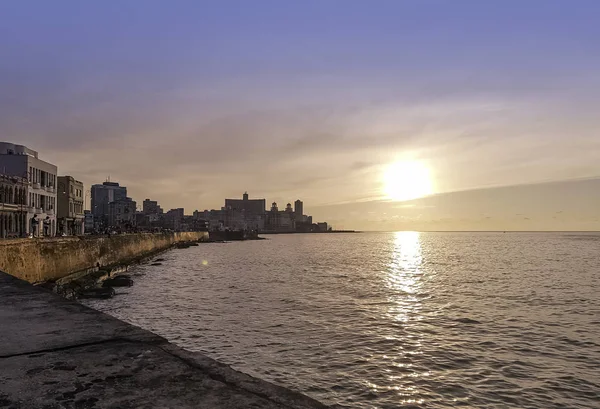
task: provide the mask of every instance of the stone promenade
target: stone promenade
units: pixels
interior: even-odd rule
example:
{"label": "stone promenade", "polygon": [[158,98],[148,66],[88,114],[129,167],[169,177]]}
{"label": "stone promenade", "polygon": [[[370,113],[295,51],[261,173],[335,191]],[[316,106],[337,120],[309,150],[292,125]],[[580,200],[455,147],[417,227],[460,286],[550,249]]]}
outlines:
{"label": "stone promenade", "polygon": [[61,297],[0,272],[0,408],[46,409],[73,408],[195,408],[218,409],[223,408],[322,409],[326,406],[308,397],[233,370],[227,366],[200,354],[188,352],[170,343],[161,337]]}

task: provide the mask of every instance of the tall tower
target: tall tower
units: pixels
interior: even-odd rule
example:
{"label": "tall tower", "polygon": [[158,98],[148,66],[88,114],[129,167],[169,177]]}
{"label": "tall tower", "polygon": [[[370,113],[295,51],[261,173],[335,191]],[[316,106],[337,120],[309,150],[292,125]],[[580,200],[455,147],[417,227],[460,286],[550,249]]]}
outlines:
{"label": "tall tower", "polygon": [[247,192],[246,191],[243,195],[243,199],[244,201],[248,201],[249,200],[249,196]]}
{"label": "tall tower", "polygon": [[297,218],[297,220],[300,220],[302,218],[303,214],[303,202],[299,199],[294,202],[294,212]]}

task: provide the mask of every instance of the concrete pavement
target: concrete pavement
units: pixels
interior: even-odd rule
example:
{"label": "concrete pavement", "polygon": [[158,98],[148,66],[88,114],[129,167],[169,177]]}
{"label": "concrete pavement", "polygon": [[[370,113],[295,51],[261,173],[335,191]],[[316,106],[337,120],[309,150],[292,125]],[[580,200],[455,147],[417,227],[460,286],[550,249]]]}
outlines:
{"label": "concrete pavement", "polygon": [[43,289],[0,272],[0,408],[86,409],[91,408],[211,408],[323,409],[328,407],[303,395],[233,370],[227,366],[201,354],[188,352],[170,343],[164,338],[74,302],[66,300]]}

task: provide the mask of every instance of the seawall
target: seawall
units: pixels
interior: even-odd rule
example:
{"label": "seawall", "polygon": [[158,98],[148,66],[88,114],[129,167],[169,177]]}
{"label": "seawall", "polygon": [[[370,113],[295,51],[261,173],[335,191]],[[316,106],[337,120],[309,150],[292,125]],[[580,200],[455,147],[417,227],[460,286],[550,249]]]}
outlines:
{"label": "seawall", "polygon": [[222,409],[261,408],[268,409],[327,409],[324,405],[306,396],[239,372],[202,354],[185,351],[157,335],[56,295],[44,289],[0,272],[0,402],[0,407],[23,408],[84,408],[88,409],[123,408],[171,408],[186,409],[199,408]]}
{"label": "seawall", "polygon": [[0,240],[0,270],[31,283],[57,280],[70,274],[95,267],[98,263],[103,266],[127,263],[159,251],[164,250],[179,242],[208,240],[208,232],[172,232],[170,233],[146,233],[105,236],[94,236],[66,237],[46,239],[26,239]]}

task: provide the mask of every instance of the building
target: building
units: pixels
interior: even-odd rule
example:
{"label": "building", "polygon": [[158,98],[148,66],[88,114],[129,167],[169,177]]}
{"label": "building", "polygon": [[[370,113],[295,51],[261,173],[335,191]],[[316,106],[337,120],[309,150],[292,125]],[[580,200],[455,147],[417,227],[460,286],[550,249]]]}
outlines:
{"label": "building", "polygon": [[118,199],[110,202],[108,205],[109,212],[108,217],[108,221],[109,227],[121,230],[128,230],[132,228],[136,225],[136,202],[126,196],[124,199]]}
{"label": "building", "polygon": [[242,199],[225,199],[225,208],[240,211],[242,211],[246,214],[261,215],[265,213],[266,207],[266,199],[249,199],[249,196],[247,192],[245,192]]}
{"label": "building", "polygon": [[85,233],[92,233],[94,229],[94,219],[93,215],[90,210],[85,210],[84,213],[84,229]]}
{"label": "building", "polygon": [[163,210],[158,203],[159,202],[148,199],[144,199],[142,206],[142,211],[138,213],[137,220],[137,226],[143,228],[147,228],[162,227]]}
{"label": "building", "polygon": [[327,232],[328,230],[328,224],[325,222],[319,222],[318,224],[317,222],[318,231],[321,232]]}
{"label": "building", "polygon": [[146,215],[154,215],[163,214],[163,209],[159,206],[157,201],[153,201],[149,199],[145,199],[143,202],[142,212]]}
{"label": "building", "polygon": [[26,236],[27,214],[28,209],[27,198],[27,190],[28,182],[26,178],[21,178],[14,176],[0,175],[0,238],[21,237]]}
{"label": "building", "polygon": [[303,221],[303,214],[304,216],[303,209],[303,202],[299,199],[294,202],[294,211],[296,219],[296,221]]}
{"label": "building", "polygon": [[266,223],[265,227],[267,231],[282,232],[292,232],[296,230],[295,223],[295,216],[290,203],[288,203],[285,210],[279,211],[278,207],[276,202],[272,202],[271,210],[267,212],[266,217]]}
{"label": "building", "polygon": [[184,208],[175,208],[177,209],[172,209],[167,212],[164,217],[164,227],[169,229],[176,230],[176,231],[181,229],[184,222]]}
{"label": "building", "polygon": [[0,142],[0,174],[8,176],[14,176],[26,181],[22,185],[26,192],[26,213],[25,234],[37,236],[55,236],[57,227],[56,218],[56,184],[57,166],[39,159],[37,152],[22,145],[4,142]]}
{"label": "building", "polygon": [[117,182],[108,182],[108,181],[101,184],[96,184],[91,187],[91,211],[94,217],[95,227],[101,229],[109,226],[109,215],[110,211],[109,206],[110,203],[116,201],[126,200],[127,196],[127,188],[118,184]]}
{"label": "building", "polygon": [[71,176],[59,176],[57,179],[57,214],[58,226],[57,233],[65,235],[80,235],[84,233],[84,188],[83,183],[75,179]]}

